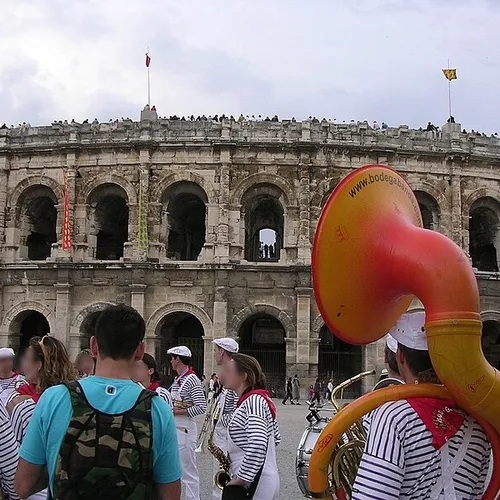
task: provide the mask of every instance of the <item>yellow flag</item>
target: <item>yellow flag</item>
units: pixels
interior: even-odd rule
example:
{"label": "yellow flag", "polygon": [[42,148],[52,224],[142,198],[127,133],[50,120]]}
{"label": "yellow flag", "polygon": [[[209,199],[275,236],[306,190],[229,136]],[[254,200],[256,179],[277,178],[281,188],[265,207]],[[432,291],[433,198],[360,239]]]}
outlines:
{"label": "yellow flag", "polygon": [[450,81],[456,79],[457,79],[457,70],[455,69],[444,69],[442,70],[445,77]]}
{"label": "yellow flag", "polygon": [[139,196],[139,209],[138,232],[138,247],[142,249],[148,249],[148,239],[147,222],[146,213],[147,209],[144,205],[142,180],[142,176],[140,173]]}

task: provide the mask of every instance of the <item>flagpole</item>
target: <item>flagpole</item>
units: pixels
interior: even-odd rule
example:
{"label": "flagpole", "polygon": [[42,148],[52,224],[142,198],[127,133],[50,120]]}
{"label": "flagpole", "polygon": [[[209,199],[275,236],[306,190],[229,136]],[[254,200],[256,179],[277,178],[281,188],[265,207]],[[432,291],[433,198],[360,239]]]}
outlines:
{"label": "flagpole", "polygon": [[[150,95],[150,72],[149,63],[147,66],[147,81],[148,99],[148,106],[150,106],[150,100],[151,102]],[[148,45],[147,54],[149,54],[149,47]]]}
{"label": "flagpole", "polygon": [[[451,91],[451,81],[452,80],[448,79],[448,95],[449,113],[449,117],[451,121],[452,114],[452,110]],[[449,60],[448,58],[447,64],[448,62],[447,66],[448,70],[450,67]]]}

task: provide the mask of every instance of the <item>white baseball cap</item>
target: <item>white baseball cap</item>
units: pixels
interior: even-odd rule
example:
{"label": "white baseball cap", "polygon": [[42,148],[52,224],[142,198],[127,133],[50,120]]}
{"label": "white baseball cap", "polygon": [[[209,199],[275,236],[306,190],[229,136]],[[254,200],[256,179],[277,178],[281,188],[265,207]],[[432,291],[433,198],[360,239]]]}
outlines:
{"label": "white baseball cap", "polygon": [[427,339],[424,326],[425,324],[425,312],[422,310],[412,310],[414,311],[409,311],[401,316],[394,327],[390,330],[389,334],[400,344],[416,350],[427,351],[428,349]]}
{"label": "white baseball cap", "polygon": [[390,350],[394,353],[396,353],[398,348],[398,343],[396,339],[389,333],[388,333],[386,337],[386,344],[389,349]]}
{"label": "white baseball cap", "polygon": [[213,341],[213,345],[214,344],[228,352],[233,353],[238,353],[239,349],[239,346],[235,339],[231,338],[221,338]]}
{"label": "white baseball cap", "polygon": [[168,349],[167,354],[172,355],[187,357],[192,357],[192,355],[191,351],[188,347],[184,346],[178,346]]}
{"label": "white baseball cap", "polygon": [[0,349],[0,359],[5,359],[10,358],[15,356],[15,353],[13,349],[5,347],[1,348]]}

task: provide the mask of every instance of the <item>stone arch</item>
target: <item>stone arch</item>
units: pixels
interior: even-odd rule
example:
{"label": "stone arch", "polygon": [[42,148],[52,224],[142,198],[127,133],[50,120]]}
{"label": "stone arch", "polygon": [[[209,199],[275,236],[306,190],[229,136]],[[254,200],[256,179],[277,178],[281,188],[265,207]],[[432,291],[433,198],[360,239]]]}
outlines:
{"label": "stone arch", "polygon": [[185,302],[174,302],[160,307],[148,318],[146,325],[146,336],[155,337],[159,325],[162,320],[171,313],[180,312],[184,312],[192,315],[198,319],[203,326],[205,337],[213,338],[213,325],[210,316],[201,308],[193,304]]}
{"label": "stone arch", "polygon": [[230,201],[231,205],[236,206],[241,205],[243,196],[249,189],[258,184],[270,184],[279,188],[284,193],[284,201],[286,206],[290,205],[294,206],[299,205],[292,185],[282,177],[274,174],[262,172],[262,173],[253,174],[245,178],[236,185],[230,197]]}
{"label": "stone arch", "polygon": [[324,324],[325,326],[325,322],[320,313],[315,319],[312,324],[311,333],[311,338],[319,339],[320,331]]}
{"label": "stone arch", "polygon": [[283,325],[286,334],[286,338],[296,338],[296,329],[293,321],[290,315],[283,310],[275,306],[267,304],[249,304],[232,317],[228,330],[228,336],[236,338],[238,336],[240,328],[244,321],[254,315],[260,313],[267,314],[277,319]]}
{"label": "stone arch", "polygon": [[490,187],[483,187],[471,193],[468,197],[463,200],[462,205],[462,210],[465,221],[469,217],[471,208],[475,202],[482,198],[491,198],[495,200],[500,204],[500,188],[494,189]]}
{"label": "stone arch", "polygon": [[106,184],[114,184],[120,187],[125,191],[127,198],[126,200],[129,205],[137,203],[137,193],[135,187],[125,178],[114,173],[104,173],[96,176],[87,181],[82,187],[77,197],[77,204],[86,204],[93,191],[101,185]]}
{"label": "stone arch", "polygon": [[213,204],[217,203],[217,199],[213,185],[208,181],[207,181],[200,175],[187,171],[189,172],[182,172],[171,174],[161,178],[154,186],[151,192],[150,199],[151,202],[161,202],[161,201],[166,190],[172,185],[178,182],[190,182],[198,185],[205,193],[209,204]]}
{"label": "stone arch", "polygon": [[442,213],[449,210],[449,205],[448,201],[444,192],[437,187],[427,182],[420,180],[415,181],[417,182],[409,182],[413,191],[418,191],[422,192],[426,195],[434,199],[439,210],[441,214]]}
{"label": "stone arch", "polygon": [[26,178],[19,182],[12,191],[8,201],[8,206],[13,207],[17,206],[23,194],[28,188],[39,185],[49,188],[55,195],[58,204],[62,202],[64,195],[64,189],[58,182],[51,178],[44,175],[34,175]]}
{"label": "stone arch", "polygon": [[91,304],[83,308],[75,317],[71,323],[70,328],[71,333],[76,335],[80,335],[80,329],[86,317],[91,314],[96,312],[100,312],[110,306],[114,305],[116,304],[112,302],[100,301]]}
{"label": "stone arch", "polygon": [[15,305],[9,309],[2,320],[1,329],[3,333],[8,335],[12,329],[12,327],[20,314],[27,311],[34,311],[38,312],[44,316],[49,324],[50,330],[51,332],[55,332],[55,315],[52,309],[41,303],[34,301],[24,301]]}
{"label": "stone arch", "polygon": [[429,229],[438,230],[440,225],[441,213],[441,207],[435,196],[421,189],[414,189],[413,191],[419,205],[424,229]]}

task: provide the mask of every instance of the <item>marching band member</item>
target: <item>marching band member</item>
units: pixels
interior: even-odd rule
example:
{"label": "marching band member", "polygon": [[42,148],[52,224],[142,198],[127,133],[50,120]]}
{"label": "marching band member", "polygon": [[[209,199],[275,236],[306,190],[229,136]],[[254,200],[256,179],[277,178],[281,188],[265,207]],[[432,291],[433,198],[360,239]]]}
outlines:
{"label": "marching band member", "polygon": [[[387,500],[396,500],[400,498],[425,499],[449,498],[454,499],[476,499],[482,497],[490,458],[490,445],[484,431],[474,419],[456,407],[454,401],[447,401],[431,398],[411,398],[385,404],[373,412],[372,419],[365,449],[353,488],[352,500],[380,498]],[[424,327],[425,315],[422,310],[403,314],[390,334],[398,341],[397,362],[402,377],[407,384],[426,382],[439,383],[430,359]]]}
{"label": "marching band member", "polygon": [[185,500],[200,500],[199,487],[199,478],[197,468],[195,451],[197,438],[197,427],[194,417],[203,414],[206,410],[207,405],[200,380],[190,366],[192,354],[189,348],[185,346],[177,346],[166,351],[171,357],[171,365],[177,375],[170,389],[172,399],[174,416],[176,423],[180,457],[183,471],[182,482],[185,493]]}
{"label": "marching band member", "polygon": [[395,338],[389,332],[386,337],[386,343],[384,353],[384,361],[388,375],[387,377],[380,379],[374,387],[373,390],[388,387],[394,385],[399,385],[404,383],[401,377],[397,363],[396,354],[398,348],[398,344]]}
{"label": "marching band member", "polygon": [[14,370],[14,362],[15,354],[13,349],[3,347],[5,348],[0,348],[0,403],[5,407],[9,398],[17,388],[25,383],[24,377]]}
{"label": "marching band member", "polygon": [[75,366],[79,374],[80,378],[84,378],[94,374],[95,369],[96,359],[92,355],[90,349],[85,349],[80,352],[76,358],[75,362]]}
{"label": "marching band member", "polygon": [[[220,392],[217,403],[220,409],[220,419],[217,423],[214,434],[214,444],[219,447],[222,451],[227,452],[227,430],[224,426],[224,422],[228,422],[232,415],[236,407],[237,397],[235,392],[224,387]],[[217,365],[223,367],[231,360],[233,355],[239,351],[239,346],[235,339],[229,338],[221,338],[213,341],[215,349],[215,358]],[[214,485],[213,488],[213,500],[220,500],[222,491]],[[218,462],[214,459],[214,472],[220,469]],[[224,386],[223,375],[221,373],[220,380],[221,386]]]}
{"label": "marching band member", "polygon": [[[226,490],[246,488],[254,493],[254,500],[276,500],[279,495],[280,480],[276,460],[276,446],[280,440],[278,424],[276,418],[276,408],[265,388],[265,378],[260,365],[255,358],[242,354],[234,354],[233,359],[224,366],[223,375],[226,387],[235,391],[238,396],[237,407],[229,424],[228,431],[228,449],[229,459],[231,463],[230,474],[232,478],[223,491],[226,497]],[[232,496],[228,490],[228,499]]]}
{"label": "marching band member", "polygon": [[158,382],[159,378],[156,361],[153,356],[147,353],[144,353],[142,359],[135,362],[133,372],[133,380],[141,385],[148,390],[155,391],[168,405],[172,407],[172,398],[170,392],[166,389],[160,386]]}

